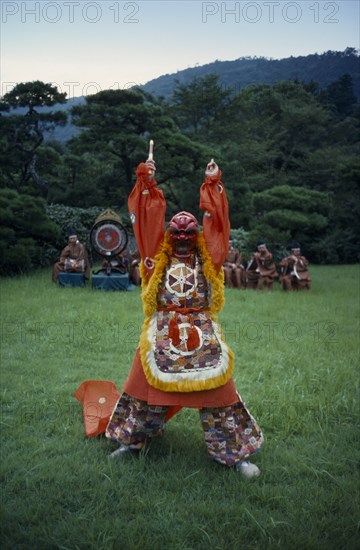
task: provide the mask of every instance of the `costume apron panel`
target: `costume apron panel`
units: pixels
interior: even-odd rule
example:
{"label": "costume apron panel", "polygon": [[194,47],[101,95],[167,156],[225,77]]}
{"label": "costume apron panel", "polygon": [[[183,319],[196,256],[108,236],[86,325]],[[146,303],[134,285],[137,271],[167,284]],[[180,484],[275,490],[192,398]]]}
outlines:
{"label": "costume apron panel", "polygon": [[[226,383],[231,376],[233,367],[232,354],[222,337],[220,327],[212,318],[209,310],[211,291],[204,277],[201,260],[196,256],[192,264],[173,258],[159,286],[158,309],[144,324],[140,345],[141,356],[146,376],[150,384],[164,391],[197,391],[215,388]],[[189,345],[189,336],[194,329],[197,333],[197,346],[193,350]],[[179,341],[175,342],[170,329],[171,323],[176,324]]]}

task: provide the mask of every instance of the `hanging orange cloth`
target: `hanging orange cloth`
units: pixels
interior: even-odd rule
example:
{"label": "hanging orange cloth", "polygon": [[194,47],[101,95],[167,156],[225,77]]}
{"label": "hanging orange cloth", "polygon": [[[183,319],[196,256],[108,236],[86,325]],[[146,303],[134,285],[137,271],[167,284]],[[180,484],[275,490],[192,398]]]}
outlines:
{"label": "hanging orange cloth", "polygon": [[[114,383],[109,381],[87,380],[80,385],[73,395],[79,401],[83,404],[84,429],[87,436],[92,437],[105,433],[107,425],[115,407],[121,395]],[[169,406],[166,417],[167,422],[178,412],[183,408],[180,406]]]}
{"label": "hanging orange cloth", "polygon": [[166,204],[162,189],[158,189],[156,179],[149,179],[149,169],[145,163],[140,163],[137,168],[136,172],[137,178],[135,185],[128,199],[128,207],[133,228],[143,265],[142,277],[143,283],[147,283],[152,274],[154,266],[153,263],[155,257],[158,252],[164,237]]}
{"label": "hanging orange cloth", "polygon": [[188,336],[187,347],[189,351],[190,351],[194,350],[198,348],[200,344],[200,340],[198,332],[196,328],[195,327],[194,321],[192,316],[189,317],[190,321],[191,327],[188,332]]}
{"label": "hanging orange cloth", "polygon": [[121,395],[114,383],[109,381],[89,380],[83,382],[74,393],[74,397],[83,404],[83,412],[85,432],[87,436],[92,437],[104,433],[111,416],[114,408]]}
{"label": "hanging orange cloth", "polygon": [[171,320],[170,319],[169,328],[169,339],[170,337],[174,346],[178,346],[180,343],[180,333],[178,325],[178,314],[176,311],[175,313]]}

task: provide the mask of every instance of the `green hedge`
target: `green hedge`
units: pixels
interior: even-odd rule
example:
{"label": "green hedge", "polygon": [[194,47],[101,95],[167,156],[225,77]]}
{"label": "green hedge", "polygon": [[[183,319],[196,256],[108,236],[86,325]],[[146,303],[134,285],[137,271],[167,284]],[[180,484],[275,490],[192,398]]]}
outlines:
{"label": "green hedge", "polygon": [[36,267],[48,265],[50,258],[50,252],[55,250],[56,243],[59,237],[60,230],[57,224],[47,216],[43,199],[19,193],[11,189],[5,188],[0,190],[0,218],[2,222],[0,230],[0,275],[8,275],[26,272]]}

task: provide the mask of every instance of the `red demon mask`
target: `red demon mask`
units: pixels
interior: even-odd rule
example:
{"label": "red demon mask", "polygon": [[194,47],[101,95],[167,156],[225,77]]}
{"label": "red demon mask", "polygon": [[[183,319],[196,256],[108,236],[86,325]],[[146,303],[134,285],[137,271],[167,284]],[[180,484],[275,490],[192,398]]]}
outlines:
{"label": "red demon mask", "polygon": [[188,257],[195,252],[197,236],[198,234],[198,223],[195,217],[187,212],[183,211],[176,214],[170,221],[168,226],[168,230],[175,257],[184,258]]}

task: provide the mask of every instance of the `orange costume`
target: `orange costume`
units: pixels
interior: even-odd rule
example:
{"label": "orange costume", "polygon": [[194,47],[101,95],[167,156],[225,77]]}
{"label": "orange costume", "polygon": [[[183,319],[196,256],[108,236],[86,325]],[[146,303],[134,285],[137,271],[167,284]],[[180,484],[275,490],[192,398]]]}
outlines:
{"label": "orange costume", "polygon": [[266,247],[265,241],[258,241],[258,251],[252,254],[249,260],[246,270],[246,287],[248,288],[260,290],[264,288],[272,289],[273,282],[278,276],[272,254],[268,250]]}
{"label": "orange costume", "polygon": [[[128,205],[141,258],[142,295],[144,307],[145,319],[139,344],[130,373],[123,387],[124,391],[108,425],[106,435],[120,444],[120,448],[112,454],[117,455],[125,450],[142,448],[149,439],[162,433],[165,421],[184,406],[199,409],[209,455],[222,464],[229,466],[239,465],[262,445],[262,433],[237,394],[232,376],[234,365],[233,353],[224,341],[214,314],[222,309],[224,297],[224,284],[222,266],[227,255],[230,227],[225,189],[220,180],[221,172],[213,162],[208,165],[207,176],[200,189],[200,208],[204,211],[203,233],[198,233],[196,220],[190,213],[182,212],[173,217],[165,233],[165,198],[152,177],[149,162],[138,165],[136,184],[129,198]],[[187,245],[193,239],[194,246],[189,253],[181,253]],[[179,247],[175,249],[175,238]]]}
{"label": "orange costume", "polygon": [[137,249],[131,254],[130,259],[130,279],[133,284],[137,286],[141,286],[140,264],[141,259],[140,256],[139,252]]}
{"label": "orange costume", "polygon": [[[159,252],[164,239],[165,231],[165,215],[166,205],[162,190],[157,189],[155,179],[148,183],[146,178],[147,170],[142,163],[137,170],[138,179],[128,201],[130,215],[143,264],[145,284],[149,282],[154,272],[155,262],[155,257]],[[134,358],[133,366],[124,386],[125,392],[140,399],[146,400],[149,404],[164,405],[178,405],[198,408],[217,404],[221,406],[235,403],[238,399],[233,380],[230,376],[226,384],[216,388],[203,391],[185,391],[175,392],[159,390],[148,383],[141,362],[139,347]],[[203,184],[200,191],[200,208],[205,211],[203,222],[203,229],[206,246],[217,273],[221,273],[221,269],[227,253],[229,239],[230,225],[228,217],[228,205],[224,188],[217,177],[214,181],[209,177]]]}
{"label": "orange costume", "polygon": [[61,251],[60,261],[55,263],[53,269],[53,274],[52,279],[55,284],[58,280],[58,274],[61,272],[70,272],[85,273],[85,276],[88,280],[90,276],[90,268],[85,247],[78,241],[71,242]]}
{"label": "orange costume", "polygon": [[244,274],[245,270],[244,268],[242,256],[238,249],[233,246],[230,240],[228,254],[225,260],[224,266],[225,284],[227,287],[244,288]]}
{"label": "orange costume", "polygon": [[281,269],[281,275],[279,280],[282,285],[283,290],[287,291],[292,290],[302,290],[304,289],[311,290],[311,279],[308,270],[309,261],[303,256],[301,254],[300,244],[294,241],[291,246],[291,255],[282,259],[280,263]]}

